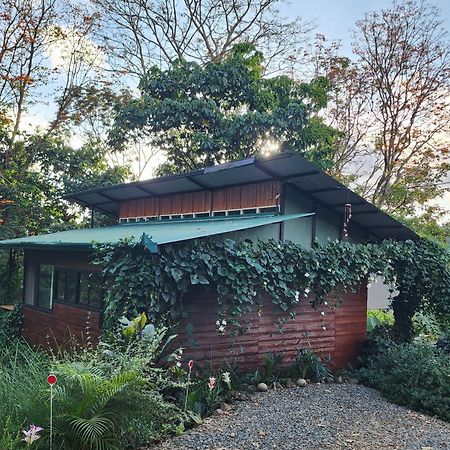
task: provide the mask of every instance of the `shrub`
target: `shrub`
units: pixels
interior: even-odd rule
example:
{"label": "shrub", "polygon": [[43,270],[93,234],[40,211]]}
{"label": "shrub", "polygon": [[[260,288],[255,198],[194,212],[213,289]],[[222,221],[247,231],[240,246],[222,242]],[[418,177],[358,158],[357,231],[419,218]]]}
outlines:
{"label": "shrub", "polygon": [[425,336],[431,340],[435,341],[446,334],[446,333],[450,333],[450,317],[447,315],[439,315],[428,312],[429,313],[419,313],[421,312],[415,314],[414,319],[413,317],[414,332],[416,336]]}
{"label": "shrub", "polygon": [[413,409],[438,416],[445,420],[450,421],[450,385],[448,376],[450,372],[450,358],[434,346],[425,342],[419,342],[396,344],[384,336],[379,335],[372,338],[366,347],[361,360],[362,366],[353,373],[362,383],[380,390],[387,398],[399,404],[407,406]]}
{"label": "shrub", "polygon": [[444,335],[440,337],[436,343],[436,347],[442,351],[443,352],[450,356],[450,334],[448,335]]}
{"label": "shrub", "polygon": [[263,382],[269,384],[276,383],[282,374],[281,365],[283,363],[284,355],[279,352],[274,352],[265,354],[264,359],[264,365],[261,369],[257,369],[252,378],[252,382],[256,384]]}

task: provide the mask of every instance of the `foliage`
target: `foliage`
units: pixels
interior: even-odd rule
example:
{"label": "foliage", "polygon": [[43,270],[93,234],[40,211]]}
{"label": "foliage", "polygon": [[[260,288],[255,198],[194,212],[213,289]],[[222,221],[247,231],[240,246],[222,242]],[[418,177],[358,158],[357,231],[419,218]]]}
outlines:
{"label": "foliage", "polygon": [[439,338],[436,343],[436,347],[438,348],[445,353],[450,356],[450,334],[446,334],[448,335],[444,335]]}
{"label": "foliage", "polygon": [[[425,241],[385,241],[380,244],[351,244],[347,242],[332,242],[309,249],[289,242],[279,243],[273,241],[252,243],[247,241],[239,243],[229,240],[221,242],[201,240],[186,244],[176,244],[164,247],[159,254],[149,253],[140,245],[130,245],[125,241],[113,246],[98,246],[96,263],[103,265],[108,286],[105,313],[105,327],[112,327],[123,314],[132,316],[145,311],[152,322],[168,315],[169,320],[176,321],[183,316],[183,297],[190,289],[200,286],[207,289],[214,289],[218,299],[219,332],[224,332],[226,327],[233,333],[245,331],[245,313],[259,310],[264,297],[269,297],[278,309],[289,315],[302,299],[307,298],[316,307],[323,305],[331,293],[339,295],[352,290],[372,274],[384,276],[387,282],[401,293],[393,299],[396,331],[400,340],[412,337],[412,318],[417,311],[428,311],[445,315],[449,314],[450,279],[449,254],[435,244]],[[221,325],[223,320],[228,325]]]}
{"label": "foliage", "polygon": [[414,315],[413,320],[413,329],[414,335],[419,337],[423,336],[427,338],[432,341],[434,341],[450,332],[450,317],[443,315],[437,315],[433,313],[429,312],[425,313],[419,312]]}
{"label": "foliage", "polygon": [[328,367],[323,363],[321,358],[311,349],[300,349],[289,369],[289,373],[293,378],[298,379],[296,378],[310,379],[315,382],[327,381],[331,381],[333,377],[332,373]]}
{"label": "foliage", "polygon": [[282,365],[284,357],[283,353],[279,352],[275,352],[273,353],[268,353],[264,355],[263,367],[258,369],[253,375],[252,379],[253,383],[257,384],[261,382],[269,384],[276,383],[282,374]]}
{"label": "foliage", "polygon": [[60,448],[83,449],[118,449],[137,446],[158,439],[166,433],[175,432],[180,423],[191,421],[178,406],[164,397],[163,393],[171,384],[171,375],[163,366],[155,367],[160,359],[173,360],[173,353],[166,352],[166,346],[172,339],[165,327],[154,327],[154,333],[126,340],[109,335],[109,341],[101,343],[97,349],[92,348],[60,350],[51,355],[31,349],[22,341],[11,341],[0,353],[0,368],[2,375],[0,382],[0,428],[5,447],[15,449],[20,447],[20,442],[16,439],[21,430],[31,422],[43,427],[42,438],[34,444],[39,448],[48,448],[49,428],[49,390],[46,379],[50,370],[58,375],[58,382],[54,389],[54,444]]}
{"label": "foliage", "polygon": [[377,388],[389,399],[399,404],[440,417],[444,420],[450,421],[450,384],[447,379],[450,369],[450,358],[439,349],[425,342],[417,342],[397,344],[385,337],[378,336],[371,339],[371,343],[367,347],[362,361],[363,365],[353,373],[362,383]]}
{"label": "foliage", "polygon": [[111,143],[120,148],[130,140],[146,138],[155,146],[164,150],[168,161],[158,169],[160,173],[183,172],[232,160],[245,158],[259,153],[268,145],[303,153],[320,165],[326,166],[333,130],[323,124],[317,113],[326,106],[328,85],[326,78],[318,78],[308,83],[297,83],[285,75],[266,79],[262,77],[263,56],[252,45],[242,44],[235,47],[229,56],[220,62],[202,65],[181,60],[165,71],[154,66],[140,82],[141,97],[131,101],[119,108],[111,136]]}
{"label": "foliage", "polygon": [[372,332],[376,327],[381,326],[392,326],[394,323],[394,318],[392,312],[388,311],[378,310],[369,310],[367,314],[367,331]]}

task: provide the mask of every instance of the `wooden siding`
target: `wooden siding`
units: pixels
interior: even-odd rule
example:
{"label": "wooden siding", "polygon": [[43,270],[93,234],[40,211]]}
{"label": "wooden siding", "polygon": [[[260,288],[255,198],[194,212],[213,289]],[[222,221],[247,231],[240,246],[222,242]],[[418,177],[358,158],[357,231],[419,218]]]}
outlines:
{"label": "wooden siding", "polygon": [[[354,360],[366,336],[367,288],[365,283],[354,293],[345,294],[342,305],[336,308],[333,299],[329,300],[329,306],[322,306],[316,310],[310,306],[308,299],[303,299],[296,311],[298,316],[284,325],[285,332],[280,334],[274,324],[285,315],[276,310],[270,299],[266,298],[260,315],[255,313],[240,319],[243,323],[247,318],[251,321],[248,332],[243,335],[235,337],[219,335],[215,322],[217,318],[217,300],[214,293],[199,289],[192,290],[185,298],[184,302],[188,317],[179,327],[178,336],[178,344],[186,348],[185,355],[187,359],[193,358],[198,363],[209,361],[215,364],[219,364],[226,359],[231,362],[236,361],[242,370],[254,370],[262,365],[265,354],[271,352],[284,352],[286,364],[294,357],[300,348],[311,348],[324,356],[331,355],[335,369],[343,368]],[[100,334],[100,313],[81,307],[55,303],[51,312],[25,305],[22,335],[32,344],[45,346],[65,343],[71,334],[81,341],[86,339],[88,330],[92,341],[96,343]],[[80,269],[100,269],[89,264],[90,252],[26,251],[26,260],[46,264],[52,264]],[[193,324],[193,332],[189,333],[185,330],[188,324]],[[325,316],[321,316],[321,311],[325,311]]]}
{"label": "wooden siding", "polygon": [[[362,286],[354,293],[345,294],[342,306],[334,306],[331,299],[329,303],[333,306],[323,306],[317,309],[312,308],[306,298],[296,309],[297,317],[284,325],[284,332],[280,334],[275,325],[284,315],[275,309],[270,299],[266,299],[260,315],[255,313],[241,320],[250,320],[249,331],[243,335],[235,337],[219,334],[216,323],[217,317],[217,302],[214,294],[201,294],[196,290],[186,297],[185,302],[188,318],[180,326],[178,340],[179,345],[186,348],[185,353],[186,359],[193,359],[200,364],[207,362],[218,365],[226,359],[231,363],[235,362],[241,370],[252,370],[263,365],[264,355],[270,352],[283,352],[285,364],[289,364],[300,348],[311,348],[325,357],[331,356],[333,370],[344,368],[355,359],[366,337],[367,291],[366,286]],[[193,326],[192,332],[187,333],[189,323]],[[325,316],[321,316],[321,311],[325,311]]]}
{"label": "wooden siding", "polygon": [[47,311],[26,305],[23,308],[23,314],[22,335],[30,344],[40,346],[49,347],[63,346],[68,344],[74,339],[81,344],[85,344],[89,341],[96,344],[100,335],[100,312],[89,310],[85,308],[56,303],[53,306],[52,311]]}
{"label": "wooden siding", "polygon": [[[100,312],[88,309],[81,306],[75,306],[58,303],[54,303],[52,311],[40,309],[30,305],[24,305],[23,312],[22,334],[31,345],[50,346],[62,345],[68,341],[71,336],[82,342],[86,342],[88,329],[91,342],[97,342],[100,334]],[[92,258],[91,252],[82,251],[40,250],[25,250],[25,264],[33,264],[52,265],[57,267],[81,270],[100,271],[101,267],[90,262]]]}
{"label": "wooden siding", "polygon": [[190,192],[163,196],[159,198],[153,197],[135,200],[127,200],[120,203],[120,207],[119,218],[130,218],[177,214],[199,213],[213,210],[215,211],[272,206],[277,204],[277,195],[281,193],[281,184],[276,181],[266,181],[268,182],[257,183],[238,186],[233,186],[213,191],[204,191]]}

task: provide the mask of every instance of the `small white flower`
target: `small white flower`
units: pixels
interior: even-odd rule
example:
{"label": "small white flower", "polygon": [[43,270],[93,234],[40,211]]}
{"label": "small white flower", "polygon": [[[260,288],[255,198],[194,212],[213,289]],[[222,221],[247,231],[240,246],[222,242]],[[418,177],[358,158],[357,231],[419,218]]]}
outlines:
{"label": "small white flower", "polygon": [[221,323],[224,327],[227,323],[225,319],[223,319]]}
{"label": "small white flower", "polygon": [[325,332],[327,329],[324,325],[322,328]]}
{"label": "small white flower", "polygon": [[326,269],[329,271],[327,272],[332,272],[332,269],[330,268]]}
{"label": "small white flower", "polygon": [[299,293],[300,295],[299,291],[295,291],[295,299],[298,303],[299,299]]}
{"label": "small white flower", "polygon": [[323,311],[322,310],[320,314],[323,316],[325,316],[325,312]]}
{"label": "small white flower", "polygon": [[181,347],[179,350],[179,354],[182,355],[183,354],[183,350]]}
{"label": "small white flower", "polygon": [[230,374],[229,372],[223,372],[222,376],[224,383],[225,383],[229,386],[231,385],[231,381]]}
{"label": "small white flower", "polygon": [[327,306],[328,304],[328,302],[326,301],[324,301],[324,305]]}
{"label": "small white flower", "polygon": [[218,319],[216,322],[217,327],[218,326],[220,325],[220,321]]}
{"label": "small white flower", "polygon": [[180,368],[181,366],[181,362],[177,362],[176,365],[176,367]]}
{"label": "small white flower", "polygon": [[308,278],[310,277],[310,275],[308,272],[303,275]]}
{"label": "small white flower", "polygon": [[219,326],[218,330],[220,331],[218,332],[224,332],[225,328],[224,326]]}
{"label": "small white flower", "polygon": [[310,289],[308,288],[306,288],[305,291],[306,294],[310,293]]}

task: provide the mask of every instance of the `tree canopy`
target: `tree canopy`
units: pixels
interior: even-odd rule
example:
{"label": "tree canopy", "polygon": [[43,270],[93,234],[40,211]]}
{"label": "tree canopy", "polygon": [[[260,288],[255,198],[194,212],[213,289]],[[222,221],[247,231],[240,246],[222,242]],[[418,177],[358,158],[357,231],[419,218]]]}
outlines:
{"label": "tree canopy", "polygon": [[202,66],[195,62],[177,61],[171,69],[163,70],[156,67],[151,68],[140,84],[141,95],[118,109],[116,119],[110,136],[112,145],[120,146],[132,140],[146,138],[154,145],[164,150],[168,161],[159,168],[159,173],[183,172],[228,161],[265,153],[271,150],[300,152],[321,166],[326,168],[331,162],[332,141],[336,131],[325,125],[317,113],[327,105],[328,80],[320,76],[307,83],[299,83],[286,76],[263,78],[263,56],[251,44],[243,44],[235,47],[228,57],[217,63],[208,63]]}

